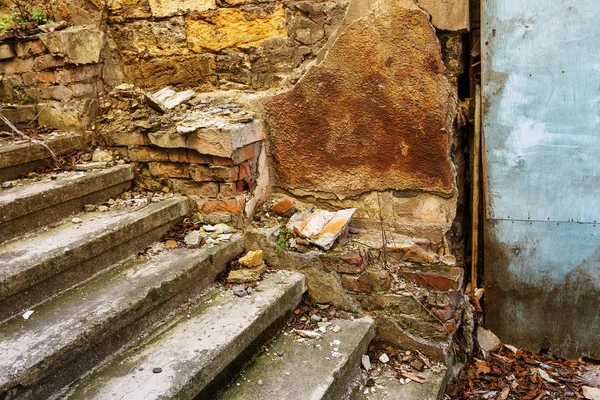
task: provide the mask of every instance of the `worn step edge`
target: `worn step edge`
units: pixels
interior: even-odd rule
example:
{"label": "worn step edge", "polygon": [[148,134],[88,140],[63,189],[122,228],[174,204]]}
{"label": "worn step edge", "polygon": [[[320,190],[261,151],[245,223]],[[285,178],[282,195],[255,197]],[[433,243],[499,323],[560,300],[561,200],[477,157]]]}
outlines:
{"label": "worn step edge", "polygon": [[[0,260],[3,264],[4,271],[0,270],[0,321],[71,287],[119,261],[144,248],[161,237],[173,225],[189,213],[189,203],[187,198],[176,197],[136,208],[128,212],[115,212],[111,214],[87,213],[80,215],[84,221],[80,224],[81,230],[76,229],[75,225],[69,222],[47,232],[0,247]],[[65,236],[65,242],[46,250],[35,253],[22,254],[30,249],[42,248],[44,241],[54,241],[59,233]],[[108,224],[102,224],[100,218],[90,221],[93,216],[107,218]]]}
{"label": "worn step edge", "polygon": [[[253,295],[241,298],[235,297],[231,291],[220,290],[201,299],[191,311],[191,319],[180,318],[167,327],[154,333],[139,345],[125,352],[75,387],[62,398],[67,399],[104,399],[127,395],[128,400],[142,399],[146,400],[162,398],[193,399],[250,344],[273,323],[296,307],[306,289],[305,278],[300,274],[287,274],[281,271],[266,276]],[[162,368],[161,373],[153,373],[153,368]]]}
{"label": "worn step edge", "polygon": [[[368,346],[375,334],[375,322],[370,316],[354,320],[331,320],[332,327],[337,325],[342,329],[337,333],[329,331],[323,335],[321,341],[313,340],[296,341],[293,332],[285,332],[280,334],[255,361],[218,399],[224,400],[282,399],[291,400],[317,399],[322,400],[337,400],[347,395],[350,389],[350,383],[360,368],[361,356],[366,353]],[[339,359],[331,356],[334,348],[338,348],[338,353],[343,354]],[[282,357],[277,356],[277,352],[284,352]],[[340,344],[335,344],[332,340],[340,340]],[[263,385],[258,385],[258,380],[262,380]]]}
{"label": "worn step edge", "polygon": [[59,221],[73,214],[80,212],[85,204],[95,204],[116,196],[129,188],[133,179],[133,167],[126,165],[61,177],[53,181],[49,180],[45,182],[32,182],[20,187],[4,190],[0,194],[0,242],[8,240],[39,228]]}
{"label": "worn step edge", "polygon": [[243,239],[239,234],[233,236],[230,242],[196,250],[178,249],[165,252],[145,262],[131,261],[94,278],[79,287],[66,292],[35,310],[29,320],[13,319],[0,326],[0,354],[6,354],[0,361],[0,396],[5,392],[17,397],[38,398],[47,398],[108,356],[143,333],[173,310],[186,303],[190,297],[207,287],[226,266],[228,261],[243,251]]}
{"label": "worn step edge", "polygon": [[[23,176],[39,167],[52,165],[52,158],[47,149],[42,145],[35,143],[20,143],[6,145],[0,148],[0,181],[11,180]],[[57,137],[45,140],[44,143],[57,155],[65,154],[71,151],[83,148],[87,142],[83,135],[71,133],[65,133]]]}

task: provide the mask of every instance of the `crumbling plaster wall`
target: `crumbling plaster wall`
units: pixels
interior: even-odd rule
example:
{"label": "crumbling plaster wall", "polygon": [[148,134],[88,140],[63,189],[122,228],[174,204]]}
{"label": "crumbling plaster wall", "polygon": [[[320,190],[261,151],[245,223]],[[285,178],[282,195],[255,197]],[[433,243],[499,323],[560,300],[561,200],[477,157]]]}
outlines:
{"label": "crumbling plaster wall", "polygon": [[243,0],[73,0],[53,0],[37,6],[48,11],[57,20],[64,20],[73,25],[88,25],[105,33],[105,41],[100,62],[102,85],[97,85],[98,95],[120,83],[129,82],[146,89],[157,89],[167,85],[195,88],[205,92],[217,90],[259,91],[265,95],[250,105],[266,123],[272,181],[271,187],[310,202],[331,207],[358,207],[355,222],[366,228],[378,228],[381,216],[387,228],[411,236],[428,238],[442,253],[447,252],[446,236],[456,216],[462,148],[454,121],[458,100],[457,77],[463,72],[461,35],[468,27],[468,0],[327,0],[265,1]]}

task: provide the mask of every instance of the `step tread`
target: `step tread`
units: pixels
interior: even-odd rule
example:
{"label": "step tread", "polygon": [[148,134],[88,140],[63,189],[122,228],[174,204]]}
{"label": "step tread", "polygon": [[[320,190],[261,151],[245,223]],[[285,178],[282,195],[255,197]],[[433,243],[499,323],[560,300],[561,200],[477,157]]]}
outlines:
{"label": "step tread", "polygon": [[[30,278],[37,282],[57,272],[61,267],[58,262],[54,263],[51,261],[67,257],[77,248],[98,240],[98,238],[115,232],[142,219],[167,208],[180,206],[188,199],[179,197],[173,197],[154,203],[149,203],[141,206],[125,207],[120,210],[115,210],[102,213],[98,212],[84,213],[77,216],[83,221],[77,225],[68,221],[50,230],[0,246],[0,299],[25,288],[24,276]],[[40,266],[51,264],[52,268],[46,268],[42,271],[37,271],[36,280],[31,275],[32,271],[39,270]],[[104,249],[94,249],[99,252]],[[31,284],[35,282],[27,282]]]}
{"label": "step tread", "polygon": [[[356,368],[361,357],[374,335],[374,320],[368,316],[353,320],[332,320],[330,328],[338,326],[342,329],[337,333],[329,330],[323,335],[321,340],[299,339],[297,335],[289,329],[280,334],[276,338],[245,372],[221,395],[220,400],[284,399],[288,400],[323,399],[338,395],[342,385],[344,390],[352,368]],[[338,358],[331,357],[335,348],[342,355]],[[339,345],[333,340],[339,340]],[[284,353],[280,357],[277,353]],[[262,384],[257,384],[260,379]]]}
{"label": "step tread", "polygon": [[[230,363],[265,329],[287,312],[292,310],[298,304],[305,289],[305,278],[301,274],[279,271],[264,278],[252,295],[241,298],[234,296],[232,291],[221,288],[200,299],[190,312],[191,318],[187,319],[182,317],[150,336],[139,345],[123,353],[110,363],[83,381],[62,398],[71,399],[107,399],[116,396],[126,396],[128,400],[167,398],[181,398],[192,399]],[[162,373],[153,373],[153,368],[162,368]]]}
{"label": "step tread", "polygon": [[[51,156],[45,147],[38,143],[26,141],[14,141],[16,142],[4,144],[0,149],[0,168],[5,168],[47,158],[51,158]],[[85,139],[83,135],[74,133],[65,132],[53,135],[42,141],[57,155],[83,147]]]}
{"label": "step tread", "polygon": [[174,295],[166,293],[169,284],[188,277],[190,271],[200,267],[209,275],[214,268],[213,255],[237,247],[241,248],[242,236],[236,233],[228,243],[219,244],[212,248],[168,250],[145,261],[131,260],[74,288],[35,308],[34,312],[28,320],[18,316],[0,325],[0,377],[0,388],[7,388],[33,380],[37,373],[56,358],[63,357],[65,352],[79,345],[81,341],[89,342],[95,337],[113,329],[123,315],[133,309],[147,303],[149,298],[168,297]]}
{"label": "step tread", "polygon": [[[118,184],[125,180],[129,180],[133,179],[133,168],[129,165],[121,165],[103,169],[95,170],[86,172],[80,171],[67,172],[56,175],[56,179],[51,179],[49,175],[41,180],[28,180],[24,181],[22,186],[18,186],[0,191],[0,210],[11,204],[21,205],[31,199],[39,200],[37,204],[33,205],[37,210],[48,206],[55,202],[83,196],[88,193],[99,190],[109,186]],[[69,187],[76,187],[79,191],[60,195],[59,193]],[[14,216],[5,213],[1,216],[2,220],[12,219]],[[117,181],[111,178],[122,175],[122,178]]]}

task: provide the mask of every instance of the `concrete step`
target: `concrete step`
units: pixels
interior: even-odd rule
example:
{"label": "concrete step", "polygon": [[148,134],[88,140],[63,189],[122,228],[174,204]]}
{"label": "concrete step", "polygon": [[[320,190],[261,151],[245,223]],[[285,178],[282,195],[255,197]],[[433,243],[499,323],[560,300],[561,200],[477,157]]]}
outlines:
{"label": "concrete step", "polygon": [[245,297],[236,297],[231,290],[220,289],[203,297],[190,312],[190,320],[183,317],[173,320],[169,325],[154,333],[137,346],[125,352],[83,381],[61,398],[66,399],[100,399],[125,398],[129,400],[174,399],[211,398],[201,392],[270,326],[285,316],[298,305],[306,288],[304,275],[281,272],[266,275],[253,293]]}
{"label": "concrete step", "polygon": [[[19,142],[5,144],[0,147],[0,182],[18,178],[23,176],[39,167],[44,167],[53,164],[52,158],[47,149],[43,146],[36,143],[19,141]],[[72,133],[60,133],[43,141],[56,155],[64,154],[84,147],[86,143],[84,136]]]}
{"label": "concrete step", "polygon": [[269,399],[303,400],[307,399],[318,400],[330,399],[335,400],[343,398],[348,394],[352,379],[358,374],[361,358],[375,334],[375,323],[369,316],[353,320],[332,320],[330,328],[338,326],[342,329],[338,332],[326,331],[321,340],[299,339],[293,331],[281,333],[255,361],[219,398],[223,400],[240,400]]}
{"label": "concrete step", "polygon": [[113,264],[144,248],[162,236],[170,226],[184,217],[189,211],[188,198],[174,197],[158,202],[101,213],[95,212],[78,215],[82,222],[78,224],[68,221],[50,230],[0,246],[0,321],[71,287]]}
{"label": "concrete step", "polygon": [[356,388],[350,397],[350,400],[443,400],[448,378],[446,371],[439,371],[425,370],[418,374],[425,379],[422,384],[414,381],[407,383],[402,383],[395,377],[385,376],[375,379],[376,386],[371,388],[363,387]]}
{"label": "concrete step", "polygon": [[212,248],[167,250],[145,261],[129,261],[76,287],[33,309],[34,313],[26,320],[19,316],[0,325],[0,385],[0,399],[3,393],[11,393],[8,397],[49,398],[54,392],[68,384],[97,363],[149,329],[168,313],[186,303],[195,292],[208,286],[225,267],[227,262],[243,251],[243,237],[238,233],[227,243],[220,243]]}
{"label": "concrete step", "polygon": [[24,181],[22,186],[18,186],[0,191],[0,242],[5,241],[36,229],[61,220],[73,214],[80,212],[85,204],[93,204],[105,201],[112,197],[117,196],[130,187],[133,179],[133,168],[127,165],[86,172],[65,172],[57,175],[47,176],[37,181]]}

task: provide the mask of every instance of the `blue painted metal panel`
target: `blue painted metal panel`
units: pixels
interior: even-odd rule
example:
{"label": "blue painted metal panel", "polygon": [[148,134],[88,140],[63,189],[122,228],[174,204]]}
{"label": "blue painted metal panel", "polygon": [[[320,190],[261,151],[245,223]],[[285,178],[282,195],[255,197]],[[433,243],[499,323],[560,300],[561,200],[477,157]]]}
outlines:
{"label": "blue painted metal panel", "polygon": [[600,41],[600,3],[596,0],[487,0],[482,2],[482,58],[483,75],[486,200],[485,272],[486,288],[486,323],[506,341],[537,350],[547,337],[551,349],[565,356],[585,355],[600,359],[600,224],[600,171]]}

